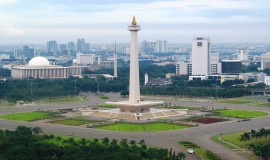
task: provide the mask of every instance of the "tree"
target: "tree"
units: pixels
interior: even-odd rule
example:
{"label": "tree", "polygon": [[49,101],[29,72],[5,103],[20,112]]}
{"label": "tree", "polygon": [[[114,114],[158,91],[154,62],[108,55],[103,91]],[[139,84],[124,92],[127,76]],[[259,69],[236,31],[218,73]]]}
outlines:
{"label": "tree", "polygon": [[106,137],[102,139],[102,144],[107,145],[109,144],[109,139],[110,138]]}
{"label": "tree", "polygon": [[33,134],[37,134],[42,133],[42,129],[39,127],[35,127],[31,130],[35,133]]}
{"label": "tree", "polygon": [[22,135],[32,135],[32,131],[30,127],[20,126],[19,125],[16,129],[16,133]]}

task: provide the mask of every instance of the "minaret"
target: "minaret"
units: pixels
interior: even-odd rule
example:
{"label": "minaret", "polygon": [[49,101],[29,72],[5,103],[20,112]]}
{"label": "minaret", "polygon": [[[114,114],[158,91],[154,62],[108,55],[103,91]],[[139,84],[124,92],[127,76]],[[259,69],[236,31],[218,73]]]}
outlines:
{"label": "minaret", "polygon": [[116,44],[115,42],[114,51],[114,77],[117,78],[117,64],[118,66],[117,61],[117,55],[116,48]]}
{"label": "minaret", "polygon": [[144,84],[145,86],[148,82],[148,75],[149,74],[145,73],[145,80]]}
{"label": "minaret", "polygon": [[132,22],[132,23],[129,27],[128,25],[128,30],[131,31],[130,51],[130,71],[129,96],[129,102],[132,103],[139,103],[140,101],[140,92],[139,75],[139,71],[138,52],[138,45],[137,32],[141,29],[139,25],[137,25],[136,20],[134,15]]}

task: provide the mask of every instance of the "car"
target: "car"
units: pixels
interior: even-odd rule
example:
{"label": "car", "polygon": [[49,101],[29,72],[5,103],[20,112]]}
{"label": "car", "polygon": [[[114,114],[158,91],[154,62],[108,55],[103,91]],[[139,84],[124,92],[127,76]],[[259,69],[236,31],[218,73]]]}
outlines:
{"label": "car", "polygon": [[186,151],[190,154],[194,154],[194,150],[193,149],[189,149]]}

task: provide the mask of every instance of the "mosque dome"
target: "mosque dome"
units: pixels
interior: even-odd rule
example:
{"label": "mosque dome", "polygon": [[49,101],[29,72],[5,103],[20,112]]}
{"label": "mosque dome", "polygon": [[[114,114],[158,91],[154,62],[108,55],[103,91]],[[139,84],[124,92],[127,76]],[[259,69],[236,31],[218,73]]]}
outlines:
{"label": "mosque dome", "polygon": [[77,59],[73,59],[73,63],[76,64],[78,63],[78,60]]}
{"label": "mosque dome", "polygon": [[50,63],[46,58],[40,56],[32,58],[29,62],[29,66],[34,66],[32,67],[37,66],[50,66]]}

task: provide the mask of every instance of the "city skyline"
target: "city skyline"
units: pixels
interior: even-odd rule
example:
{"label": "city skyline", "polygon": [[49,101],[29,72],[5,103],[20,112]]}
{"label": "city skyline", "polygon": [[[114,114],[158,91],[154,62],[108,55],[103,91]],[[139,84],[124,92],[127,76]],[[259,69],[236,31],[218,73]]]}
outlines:
{"label": "city skyline", "polygon": [[261,0],[254,2],[251,0],[206,0],[202,1],[196,0],[150,0],[146,2],[141,0],[126,2],[122,0],[110,0],[102,1],[94,0],[90,1],[82,0],[77,1],[67,0],[60,0],[56,1],[50,0],[39,2],[31,0],[0,0],[0,44],[37,43],[45,43],[50,40],[55,40],[61,43],[65,43],[69,41],[74,41],[79,38],[83,38],[91,43],[111,43],[115,41],[122,43],[129,41],[129,36],[126,31],[127,23],[134,14],[144,29],[140,34],[140,41],[144,40],[155,41],[160,39],[164,39],[173,43],[191,43],[192,39],[197,36],[210,37],[213,42],[223,42],[227,43],[236,42],[269,42],[270,33],[267,28],[270,24],[269,20],[270,6],[266,0]]}

